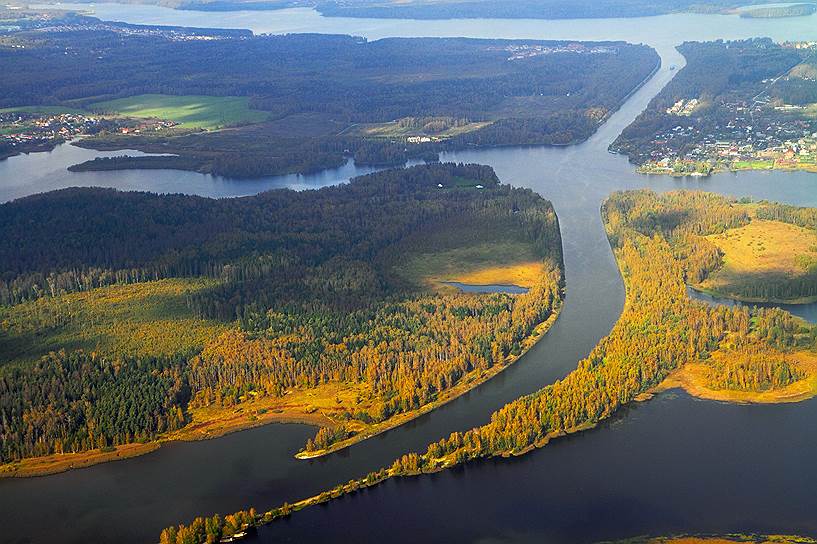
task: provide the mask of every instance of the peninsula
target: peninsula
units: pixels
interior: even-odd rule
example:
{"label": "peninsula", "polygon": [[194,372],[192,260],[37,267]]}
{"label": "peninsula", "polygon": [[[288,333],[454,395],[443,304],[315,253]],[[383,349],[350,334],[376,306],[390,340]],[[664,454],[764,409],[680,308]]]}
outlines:
{"label": "peninsula", "polygon": [[[562,302],[562,250],[557,218],[550,203],[532,192],[500,184],[491,168],[473,165],[438,164],[366,175],[341,186],[306,192],[275,191],[241,199],[213,200],[199,197],[120,192],[102,189],[66,189],[0,205],[0,278],[0,386],[1,476],[35,475],[143,453],[166,441],[203,439],[266,423],[296,421],[321,427],[303,455],[314,456],[344,447],[424,414],[496,375],[521,355],[556,320]],[[519,282],[522,293],[464,293],[440,281],[468,281],[476,275],[502,283]]]}

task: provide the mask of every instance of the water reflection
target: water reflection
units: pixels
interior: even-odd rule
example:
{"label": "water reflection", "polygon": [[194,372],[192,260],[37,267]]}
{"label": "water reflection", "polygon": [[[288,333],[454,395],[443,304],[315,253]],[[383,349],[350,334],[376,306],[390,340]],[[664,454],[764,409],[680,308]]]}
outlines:
{"label": "water reflection", "polygon": [[807,321],[813,323],[817,323],[817,303],[801,304],[769,303],[761,302],[747,303],[723,297],[719,297],[687,287],[687,293],[692,299],[703,301],[711,305],[725,305],[731,307],[738,307],[743,306],[769,308],[780,308]]}
{"label": "water reflection", "polygon": [[469,284],[452,281],[444,281],[443,284],[452,286],[457,288],[461,291],[467,293],[496,293],[519,294],[527,293],[529,289],[520,286],[514,285],[484,284],[486,285]]}

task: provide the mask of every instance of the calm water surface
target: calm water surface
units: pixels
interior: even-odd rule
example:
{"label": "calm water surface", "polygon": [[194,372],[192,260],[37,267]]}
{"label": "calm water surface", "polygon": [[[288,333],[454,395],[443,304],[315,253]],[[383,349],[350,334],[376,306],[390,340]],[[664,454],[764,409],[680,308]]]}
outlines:
{"label": "calm water surface", "polygon": [[746,303],[723,297],[714,296],[707,293],[701,292],[688,287],[687,291],[690,297],[699,300],[715,305],[740,306],[747,306],[751,307],[755,306],[768,308],[773,307],[781,308],[805,320],[813,323],[817,323],[817,303],[801,304],[783,304],[761,303]]}
{"label": "calm water surface", "polygon": [[452,281],[445,281],[444,284],[456,287],[461,291],[467,293],[496,293],[519,294],[527,293],[529,289],[516,285],[486,284],[469,284]]}
{"label": "calm water surface", "polygon": [[[685,62],[673,46],[687,39],[732,38],[767,35],[779,39],[817,39],[817,19],[747,21],[737,17],[688,15],[607,21],[387,21],[321,18],[308,9],[242,14],[181,12],[154,7],[97,5],[98,16],[132,22],[249,28],[269,32],[309,31],[351,33],[369,37],[435,35],[542,38],[617,39],[653,44],[665,65],[586,143],[568,148],[516,148],[447,153],[442,159],[493,165],[502,181],[531,188],[552,200],[561,221],[568,291],[562,315],[550,331],[525,357],[495,379],[451,403],[411,423],[327,458],[299,462],[290,457],[314,431],[303,426],[272,425],[201,443],[173,444],[144,457],[41,478],[0,482],[0,540],[11,542],[154,542],[161,527],[205,513],[227,512],[253,505],[261,508],[309,495],[388,463],[405,451],[423,449],[431,440],[486,422],[492,411],[567,374],[611,328],[623,307],[623,287],[599,217],[599,205],[611,191],[641,187],[662,191],[688,187],[817,207],[816,174],[767,172],[718,175],[708,179],[682,180],[637,176],[624,158],[607,153],[607,145],[639,113]],[[632,408],[596,430],[561,440],[520,459],[477,463],[434,476],[392,482],[323,507],[310,509],[260,532],[259,539],[271,542],[583,542],[648,533],[687,531],[753,531],[817,533],[817,425],[817,401],[785,406],[737,406],[694,400],[683,394],[667,394]],[[167,171],[100,173],[93,182],[76,182],[73,174],[58,180],[62,166],[45,160],[26,176],[22,163],[0,173],[0,185],[30,186],[34,192],[61,185],[92,184],[219,196],[236,195],[289,184],[281,179],[249,185],[192,174]],[[333,183],[357,172],[352,164],[345,173],[291,180],[309,186]]]}

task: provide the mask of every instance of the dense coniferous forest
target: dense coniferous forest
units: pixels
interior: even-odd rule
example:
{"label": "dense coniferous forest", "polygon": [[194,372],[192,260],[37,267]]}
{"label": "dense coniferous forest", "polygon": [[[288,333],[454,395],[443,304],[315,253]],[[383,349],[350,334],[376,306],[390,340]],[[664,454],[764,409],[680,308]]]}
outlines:
{"label": "dense coniferous forest", "polygon": [[[387,478],[436,471],[474,459],[495,456],[519,455],[562,434],[592,427],[664,380],[671,372],[687,364],[701,362],[707,366],[708,386],[717,389],[756,391],[785,387],[808,375],[790,361],[790,353],[817,348],[817,329],[781,310],[720,306],[714,307],[689,299],[685,290],[689,275],[718,264],[704,255],[709,253],[708,241],[701,237],[741,226],[751,220],[745,209],[728,199],[713,194],[683,192],[660,195],[647,191],[613,193],[602,208],[605,225],[626,285],[628,303],[610,334],[564,379],[510,403],[492,415],[490,423],[464,432],[455,432],[428,447],[424,454],[410,453],[396,460],[393,465],[295,504],[286,504],[254,518],[254,523],[265,522],[289,515],[293,510],[320,503],[377,484]],[[184,542],[178,535],[189,534],[187,525],[165,529],[162,542]],[[720,350],[728,350],[729,357],[712,357]],[[211,530],[221,532],[225,525],[216,523]],[[203,542],[207,531],[192,542]],[[810,217],[812,212],[801,212],[797,214]]]}
{"label": "dense coniferous forest", "polygon": [[[95,20],[74,17],[59,31],[22,31],[11,34],[14,47],[0,48],[0,70],[7,75],[0,83],[0,106],[57,105],[87,106],[101,101],[143,94],[248,96],[251,107],[269,115],[255,124],[208,132],[175,131],[146,134],[112,134],[84,140],[80,145],[102,149],[136,149],[180,156],[95,160],[77,167],[83,170],[107,170],[115,168],[180,168],[244,178],[295,172],[309,172],[340,165],[350,156],[360,164],[400,165],[410,158],[436,158],[438,151],[452,147],[528,144],[564,144],[582,141],[658,66],[658,55],[647,46],[624,44],[433,38],[368,40],[350,36],[322,35],[251,36],[226,34],[211,40],[177,40],[174,35],[134,35],[111,23],[103,31],[88,25]],[[365,137],[347,132],[358,125],[428,117],[466,118],[481,124],[454,137],[407,144],[406,137]]]}
{"label": "dense coniferous forest", "polygon": [[[189,196],[125,193],[104,189],[70,189],[29,197],[0,206],[0,260],[3,264],[0,312],[33,299],[62,297],[65,293],[171,277],[207,276],[213,285],[188,296],[186,304],[194,315],[234,324],[199,350],[160,357],[79,351],[66,348],[35,361],[18,361],[0,368],[0,459],[5,462],[44,454],[81,451],[152,439],[188,424],[190,408],[233,406],[249,397],[280,396],[293,388],[308,388],[327,383],[357,383],[367,409],[344,413],[345,420],[374,423],[427,404],[471,374],[506,364],[538,326],[559,309],[562,285],[561,243],[556,216],[550,203],[530,191],[499,184],[492,168],[474,165],[437,164],[368,175],[341,186],[301,192],[282,190],[245,198],[217,200]],[[395,267],[428,232],[458,232],[482,224],[529,244],[545,267],[526,295],[435,293],[394,273]],[[71,307],[57,304],[39,325],[44,330],[60,327],[64,320],[56,314]],[[0,319],[0,349],[12,331]],[[333,430],[332,440],[347,437],[345,424]],[[327,431],[321,432],[317,443],[328,444]]]}

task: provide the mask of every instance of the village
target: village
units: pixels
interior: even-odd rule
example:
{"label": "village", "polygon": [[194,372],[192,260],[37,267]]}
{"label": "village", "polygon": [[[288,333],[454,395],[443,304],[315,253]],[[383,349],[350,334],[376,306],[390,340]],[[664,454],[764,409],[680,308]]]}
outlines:
{"label": "village", "polygon": [[[804,60],[793,68],[751,83],[720,90],[717,94],[696,92],[686,96],[680,93],[669,98],[644,117],[641,135],[612,150],[626,152],[640,173],[679,176],[703,176],[725,171],[782,169],[817,171],[817,103],[812,99],[803,99],[814,94],[815,72],[814,58],[817,54],[817,41],[780,43],[780,49],[798,49]],[[787,102],[784,89],[798,88],[799,98]]]}
{"label": "village", "polygon": [[585,54],[616,54],[617,51],[615,47],[603,46],[589,46],[579,43],[566,43],[568,44],[550,46],[548,45],[509,45],[503,49],[512,54],[508,58],[509,61],[525,59],[545,55],[560,53]]}
{"label": "village", "polygon": [[125,134],[137,134],[142,132],[155,131],[173,127],[176,123],[157,119],[137,120],[121,117],[72,112],[44,113],[50,108],[43,108],[44,111],[0,110],[0,160],[24,153],[53,150],[57,145],[78,137],[114,132]]}
{"label": "village", "polygon": [[698,99],[679,100],[666,111],[667,115],[677,117],[677,123],[672,128],[655,133],[650,143],[648,154],[638,168],[639,173],[687,176],[699,176],[724,171],[775,169],[799,169],[817,171],[817,120],[807,115],[791,115],[803,109],[784,105],[773,105],[763,102],[754,103],[738,102],[723,104],[718,108],[717,122],[705,122],[691,116],[700,103]]}
{"label": "village", "polygon": [[817,131],[801,138],[781,141],[772,138],[771,142],[764,140],[757,145],[746,141],[727,140],[709,141],[693,147],[688,153],[681,157],[676,152],[669,152],[660,158],[647,161],[638,168],[638,173],[680,176],[705,176],[718,172],[729,171],[785,169],[817,172]]}
{"label": "village", "polygon": [[654,135],[648,147],[649,151],[637,170],[642,173],[651,174],[700,176],[722,171],[765,169],[800,169],[817,171],[817,120],[811,110],[815,106],[805,107],[771,103],[762,98],[751,101],[736,101],[720,105],[703,120],[692,115],[702,104],[698,98],[679,100],[666,110],[666,115],[677,120],[677,124]]}

